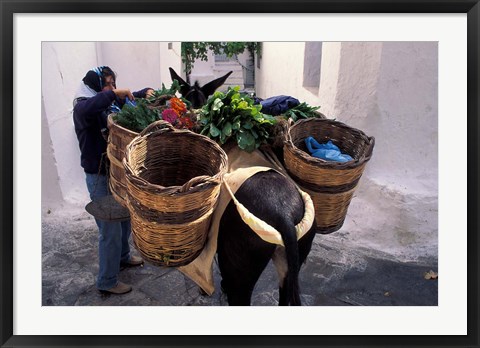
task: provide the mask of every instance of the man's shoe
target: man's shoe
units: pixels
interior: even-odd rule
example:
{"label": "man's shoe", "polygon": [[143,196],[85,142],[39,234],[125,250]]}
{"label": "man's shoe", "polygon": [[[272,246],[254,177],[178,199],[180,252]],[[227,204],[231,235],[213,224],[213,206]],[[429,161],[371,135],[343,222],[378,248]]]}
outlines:
{"label": "man's shoe", "polygon": [[130,292],[132,289],[131,285],[126,284],[119,281],[115,284],[117,285],[107,290],[99,290],[104,293],[120,294],[124,294]]}
{"label": "man's shoe", "polygon": [[129,260],[126,262],[121,264],[121,266],[126,267],[133,267],[142,265],[144,263],[143,259],[137,256],[131,255]]}

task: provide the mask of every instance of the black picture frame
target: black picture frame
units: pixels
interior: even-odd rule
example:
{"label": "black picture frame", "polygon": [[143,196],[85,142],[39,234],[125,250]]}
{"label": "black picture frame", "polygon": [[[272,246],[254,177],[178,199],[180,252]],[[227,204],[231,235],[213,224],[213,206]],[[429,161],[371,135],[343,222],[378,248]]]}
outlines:
{"label": "black picture frame", "polygon": [[[479,110],[479,24],[480,6],[478,0],[424,0],[420,1],[406,0],[332,0],[262,1],[246,0],[237,2],[221,0],[195,1],[191,0],[163,1],[158,0],[120,1],[112,2],[107,0],[93,1],[88,0],[80,1],[49,0],[29,1],[0,0],[1,22],[1,77],[0,81],[1,101],[0,183],[1,199],[0,219],[2,226],[0,237],[1,252],[0,343],[2,347],[51,347],[55,346],[136,347],[158,346],[163,347],[206,347],[223,346],[250,347],[299,347],[303,346],[342,347],[398,346],[439,347],[479,347],[479,296],[478,219],[478,188]],[[259,13],[433,13],[467,13],[468,73],[468,131],[468,251],[468,334],[464,336],[255,336],[23,336],[13,335],[13,230],[13,203],[15,199],[13,192],[14,181],[13,164],[14,155],[13,140],[13,14],[18,13],[151,13],[160,12],[183,13],[229,13],[237,7],[240,12]]]}

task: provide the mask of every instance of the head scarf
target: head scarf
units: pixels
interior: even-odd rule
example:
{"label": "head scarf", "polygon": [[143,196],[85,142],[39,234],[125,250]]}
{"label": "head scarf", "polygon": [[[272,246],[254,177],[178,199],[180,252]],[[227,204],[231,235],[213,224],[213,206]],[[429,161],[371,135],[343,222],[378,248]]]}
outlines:
{"label": "head scarf", "polygon": [[76,93],[74,100],[74,105],[78,98],[90,98],[94,96],[98,93],[102,91],[105,83],[105,75],[112,75],[115,81],[116,75],[110,67],[106,66],[100,66],[89,70],[83,79]]}

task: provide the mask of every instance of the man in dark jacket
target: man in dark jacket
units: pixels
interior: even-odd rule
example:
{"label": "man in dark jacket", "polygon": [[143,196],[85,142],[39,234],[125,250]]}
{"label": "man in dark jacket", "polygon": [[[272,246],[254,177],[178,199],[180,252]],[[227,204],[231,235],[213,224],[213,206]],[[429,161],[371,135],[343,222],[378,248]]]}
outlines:
{"label": "man in dark jacket", "polygon": [[[110,110],[121,107],[128,98],[133,101],[135,97],[142,98],[149,96],[153,93],[153,89],[147,88],[133,93],[128,89],[116,89],[116,74],[107,66],[101,66],[88,71],[82,81],[74,100],[73,118],[81,155],[81,164],[86,174],[87,187],[92,200],[111,194],[108,185],[106,166],[107,159],[106,155],[107,143],[104,135],[107,129],[107,117]],[[130,221],[114,222],[95,219],[97,225],[99,229],[99,272],[97,280],[97,288],[102,291],[117,294],[122,294],[131,291],[132,286],[118,281],[117,277],[121,266],[137,266],[143,263],[143,259],[130,254],[129,239],[131,231]]]}

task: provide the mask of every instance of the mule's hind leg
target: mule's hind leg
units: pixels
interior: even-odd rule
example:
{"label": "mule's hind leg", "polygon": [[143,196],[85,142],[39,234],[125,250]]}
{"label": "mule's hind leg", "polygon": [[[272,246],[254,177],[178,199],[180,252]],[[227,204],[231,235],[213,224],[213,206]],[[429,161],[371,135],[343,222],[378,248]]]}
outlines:
{"label": "mule's hind leg", "polygon": [[229,305],[250,305],[252,293],[255,285],[261,274],[266,267],[275,249],[275,245],[265,242],[252,231],[249,228],[241,219],[236,210],[235,206],[231,202],[225,211],[220,223],[220,228],[217,247],[219,266],[222,278],[222,287],[227,295]]}
{"label": "mule's hind leg", "polygon": [[279,305],[284,306],[288,305],[288,295],[286,289],[287,284],[286,283],[286,277],[288,270],[288,266],[286,260],[285,247],[277,246],[273,256],[272,255],[272,260],[275,266],[277,273],[279,281]]}
{"label": "mule's hind leg", "polygon": [[267,265],[269,260],[256,262],[252,258],[252,262],[244,263],[246,269],[235,269],[234,264],[224,259],[221,262],[219,253],[219,263],[223,267],[220,267],[222,278],[221,285],[227,296],[229,306],[249,306],[251,303],[251,299],[254,288],[261,274]]}

